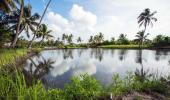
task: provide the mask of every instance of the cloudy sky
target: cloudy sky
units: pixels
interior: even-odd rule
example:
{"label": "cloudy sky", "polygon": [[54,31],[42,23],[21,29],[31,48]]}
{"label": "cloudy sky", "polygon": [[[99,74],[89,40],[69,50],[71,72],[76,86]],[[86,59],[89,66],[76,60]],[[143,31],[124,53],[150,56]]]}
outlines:
{"label": "cloudy sky", "polygon": [[[52,2],[43,20],[43,22],[47,24],[50,29],[54,31],[52,33],[57,39],[57,37],[61,37],[62,33],[72,33],[75,37],[81,36],[85,42],[89,37],[89,36],[97,34],[98,32],[102,32],[104,34],[105,38],[105,39],[109,39],[112,37],[118,38],[121,32],[122,33],[127,34],[128,38],[131,39],[135,38],[135,34],[139,31],[143,29],[138,27],[137,20],[138,15],[146,8],[150,8],[152,12],[153,11],[157,11],[157,14],[154,16],[159,19],[158,20],[154,25],[153,27],[148,27],[147,32],[151,34],[148,38],[152,38],[155,36],[159,34],[168,35],[170,35],[170,27],[169,29],[170,23],[170,11],[169,13],[170,8],[169,3],[170,5],[170,0],[52,0]],[[39,12],[41,15],[44,8],[48,1],[49,0],[29,0],[33,7],[33,11],[38,12]]]}

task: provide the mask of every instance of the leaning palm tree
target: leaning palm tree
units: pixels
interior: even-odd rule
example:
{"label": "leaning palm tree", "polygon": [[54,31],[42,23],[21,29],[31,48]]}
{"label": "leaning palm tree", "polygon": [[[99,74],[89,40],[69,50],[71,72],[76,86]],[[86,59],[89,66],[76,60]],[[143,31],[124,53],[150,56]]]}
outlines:
{"label": "leaning palm tree", "polygon": [[31,39],[29,46],[28,44],[28,48],[31,48],[32,44],[36,37],[36,33],[37,33],[41,24],[43,18],[52,0],[49,0],[47,5],[46,6],[44,11],[38,24],[37,28],[33,37],[32,40]]}
{"label": "leaning palm tree", "polygon": [[[32,8],[31,5],[28,4],[28,5],[24,7],[24,11],[21,23],[20,24],[20,29],[18,33],[19,36],[23,30],[25,30],[28,38],[30,36],[29,33],[30,29],[33,33],[35,32],[35,28],[38,24],[38,22],[36,22],[40,17],[41,16],[37,13],[36,13],[32,15],[31,12]],[[16,26],[17,28],[18,23],[16,23],[10,28],[15,30]]]}
{"label": "leaning palm tree", "polygon": [[14,47],[15,47],[16,44],[18,39],[20,26],[23,15],[24,11],[24,0],[21,0],[20,8],[20,12],[18,20],[18,23],[16,28],[16,32],[15,36],[14,41],[13,41],[11,46]]}
{"label": "leaning palm tree", "polygon": [[153,16],[158,12],[155,11],[151,13],[149,8],[147,8],[138,16],[137,20],[138,18],[138,23],[140,28],[143,24],[144,28],[144,34],[148,25],[149,27],[150,23],[152,27],[153,26],[153,22],[151,21],[155,21],[156,23],[157,20],[158,19]]}
{"label": "leaning palm tree", "polygon": [[139,31],[136,35],[137,39],[135,40],[139,42],[139,47],[141,48],[143,45],[143,43],[146,39],[147,41],[147,37],[149,34],[148,32],[145,36],[144,31]]}
{"label": "leaning palm tree", "polygon": [[0,9],[1,9],[6,12],[9,12],[13,10],[11,9],[16,9],[17,8],[16,4],[20,4],[20,1],[22,0],[0,0]]}
{"label": "leaning palm tree", "polygon": [[49,34],[50,32],[51,34],[52,30],[48,30],[47,26],[44,24],[43,23],[40,27],[39,31],[37,33],[37,37],[42,37],[41,41],[40,42],[42,43],[44,39],[50,40],[48,39],[53,38],[53,36]]}

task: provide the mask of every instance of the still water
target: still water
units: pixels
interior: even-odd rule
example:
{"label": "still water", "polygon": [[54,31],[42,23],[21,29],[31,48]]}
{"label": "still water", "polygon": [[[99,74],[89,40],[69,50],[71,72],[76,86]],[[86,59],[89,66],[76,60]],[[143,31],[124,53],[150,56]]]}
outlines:
{"label": "still water", "polygon": [[113,75],[117,73],[118,74],[123,78],[128,71],[132,72],[141,71],[142,68],[144,72],[156,74],[163,76],[167,76],[170,72],[170,50],[144,50],[112,49],[103,49],[97,48],[99,49],[67,49],[49,50],[43,51],[38,55],[28,59],[25,67],[24,70],[27,76],[35,77],[42,80],[45,87],[48,88],[63,88],[65,83],[69,83],[72,76],[78,76],[86,73],[93,76],[98,80],[105,86],[110,85],[108,84],[112,83],[112,79]]}

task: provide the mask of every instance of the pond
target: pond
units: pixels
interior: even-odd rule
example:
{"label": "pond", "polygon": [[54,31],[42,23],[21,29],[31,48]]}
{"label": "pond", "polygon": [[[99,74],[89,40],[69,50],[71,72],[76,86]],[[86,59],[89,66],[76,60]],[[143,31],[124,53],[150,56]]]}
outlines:
{"label": "pond", "polygon": [[117,73],[118,74],[123,78],[126,74],[128,72],[136,72],[140,73],[140,71],[147,72],[145,73],[150,73],[161,76],[166,76],[169,74],[170,70],[170,51],[166,50],[139,50],[117,49],[105,49],[97,48],[95,49],[66,49],[50,50],[42,51],[40,54],[29,59],[27,61],[23,72],[28,76],[35,77],[42,80],[43,83],[46,88],[63,88],[65,84],[70,82],[70,78],[73,76],[78,76],[82,74],[88,74],[95,77],[98,80],[105,86],[110,85],[108,84],[112,83],[112,79],[113,75]]}

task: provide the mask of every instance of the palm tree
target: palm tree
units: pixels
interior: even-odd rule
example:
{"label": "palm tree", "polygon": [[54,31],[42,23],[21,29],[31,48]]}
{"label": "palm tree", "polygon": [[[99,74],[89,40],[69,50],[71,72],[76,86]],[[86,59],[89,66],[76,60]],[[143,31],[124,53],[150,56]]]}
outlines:
{"label": "palm tree", "polygon": [[1,0],[0,3],[0,9],[1,9],[6,12],[10,12],[12,8],[13,9],[16,9],[17,8],[16,4],[20,4],[20,0]]}
{"label": "palm tree", "polygon": [[139,31],[136,35],[137,39],[136,39],[139,43],[139,47],[142,47],[143,45],[143,43],[146,39],[147,41],[147,37],[149,34],[148,32],[145,36],[144,31]]}
{"label": "palm tree", "polygon": [[115,38],[113,37],[112,36],[111,41],[114,45],[115,43]]}
{"label": "palm tree", "polygon": [[62,40],[65,45],[66,43],[66,41],[68,37],[68,34],[67,36],[64,32],[64,34],[62,34]]}
{"label": "palm tree", "polygon": [[153,25],[153,24],[152,20],[156,22],[157,20],[158,19],[153,16],[158,12],[154,11],[155,12],[151,13],[149,8],[147,8],[138,16],[137,20],[138,18],[138,23],[140,28],[143,24],[144,28],[144,34],[148,25],[149,27],[150,23],[152,27]]}
{"label": "palm tree", "polygon": [[82,41],[81,37],[78,37],[77,42],[77,43],[81,43]]}
{"label": "palm tree", "polygon": [[48,30],[47,26],[44,24],[43,23],[40,27],[38,32],[37,33],[37,37],[42,37],[42,40],[40,42],[42,43],[44,39],[47,39],[48,40],[53,37],[53,36],[49,34],[50,32],[51,34],[52,30]]}
{"label": "palm tree", "polygon": [[93,41],[93,36],[90,36],[89,43],[92,43]]}
{"label": "palm tree", "polygon": [[40,25],[45,14],[52,0],[49,0],[48,4],[46,6],[44,11],[38,24],[37,28],[33,37],[32,40],[31,39],[29,46],[28,44],[28,48],[31,48],[33,42],[36,37],[36,33],[38,32]]}
{"label": "palm tree", "polygon": [[16,28],[16,32],[15,36],[14,41],[13,41],[11,46],[14,47],[15,47],[16,44],[18,39],[20,26],[23,15],[24,11],[24,0],[21,0],[20,11],[20,13],[17,26]]}
{"label": "palm tree", "polygon": [[99,43],[103,42],[104,38],[104,35],[100,32],[98,36],[99,40]]}
{"label": "palm tree", "polygon": [[71,44],[72,42],[73,36],[74,35],[70,34],[67,39],[68,43]]}
{"label": "palm tree", "polygon": [[[31,9],[32,9],[31,5],[28,4],[28,5],[24,7],[24,11],[22,20],[20,24],[20,29],[18,33],[19,36],[23,30],[25,30],[28,38],[30,35],[29,34],[29,30],[31,30],[34,34],[35,30],[35,27],[39,24],[36,22],[40,17],[41,16],[37,13],[36,13],[32,15],[31,13]],[[19,23],[17,23],[15,24],[10,28],[13,29],[14,27],[14,31],[18,24]]]}

